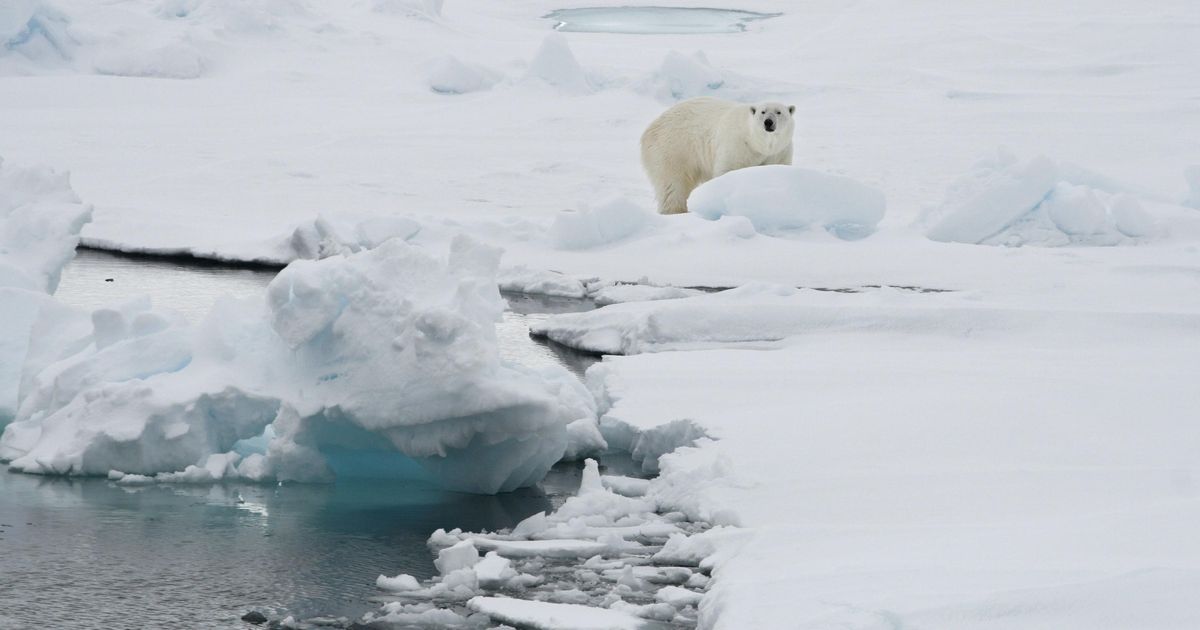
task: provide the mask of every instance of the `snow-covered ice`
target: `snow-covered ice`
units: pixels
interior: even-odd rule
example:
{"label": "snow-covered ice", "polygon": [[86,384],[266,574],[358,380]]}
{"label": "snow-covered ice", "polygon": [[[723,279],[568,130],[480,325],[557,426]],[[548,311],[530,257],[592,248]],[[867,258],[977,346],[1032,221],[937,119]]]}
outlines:
{"label": "snow-covered ice", "polygon": [[726,216],[742,216],[748,218],[758,231],[768,233],[819,227],[841,238],[861,238],[873,231],[885,214],[886,202],[882,192],[848,178],[792,166],[770,165],[732,171],[703,184],[693,191],[688,200],[688,212],[713,220]]}
{"label": "snow-covered ice", "polygon": [[[560,453],[625,447],[656,480],[621,494],[590,491],[488,544],[519,573],[503,584],[537,591],[537,556],[506,558],[532,542],[574,540],[615,550],[632,541],[701,568],[684,585],[706,594],[675,612],[710,629],[769,627],[1194,627],[1197,574],[1195,463],[1200,297],[1200,182],[1196,144],[1200,21],[1194,1],[966,4],[763,1],[753,9],[780,15],[746,24],[743,32],[666,35],[552,32],[552,10],[589,8],[574,2],[300,1],[17,0],[0,7],[0,212],[14,212],[12,191],[34,191],[50,239],[3,238],[20,255],[0,257],[0,422],[11,416],[0,454],[27,471],[110,473],[122,483],[242,476],[261,479],[362,473],[456,450],[501,471],[482,479],[440,474],[481,490],[523,484]],[[783,178],[805,194],[762,192],[771,169],[750,169],[709,183],[714,205],[750,194],[752,205],[659,218],[636,159],[637,136],[668,102],[702,94],[797,105],[796,165]],[[139,301],[83,313],[47,296],[77,234],[90,246],[277,263],[324,259],[286,272],[268,300],[223,303],[198,327]],[[593,313],[549,318],[538,330],[578,347],[629,354],[594,367],[587,380],[601,414],[597,437],[589,399],[568,376],[499,365],[488,337],[497,288],[592,298],[609,305]],[[442,256],[461,235],[505,251],[488,274],[441,268]],[[465,624],[472,613],[423,603],[384,610],[396,623]],[[610,612],[655,617],[695,597],[664,596],[606,602]],[[389,377],[446,381],[415,392],[402,417],[379,412],[394,398]],[[461,567],[438,583],[461,604],[479,593],[481,574]],[[696,519],[723,526],[646,543],[637,537]],[[651,583],[645,574],[594,563],[585,580],[620,569],[623,589]],[[472,445],[520,436],[539,436],[483,459]],[[71,190],[48,170],[12,177],[35,163],[71,171]],[[575,583],[562,605],[604,603]],[[410,304],[385,286],[395,280],[421,296]],[[271,426],[275,449],[248,452]],[[433,270],[426,286],[395,269]],[[487,432],[460,414],[500,418]],[[5,232],[39,225],[6,217]],[[378,275],[358,264],[380,257]],[[493,559],[484,575],[507,574]]]}
{"label": "snow-covered ice", "polygon": [[[80,340],[77,324],[37,332],[70,343],[69,351],[53,360],[27,360],[15,419],[0,439],[0,453],[17,470],[40,473],[83,474],[133,473],[171,482],[219,479],[226,474],[207,463],[271,429],[265,460],[247,458],[245,477],[319,481],[345,476],[430,476],[448,487],[490,494],[536,483],[568,448],[568,423],[593,418],[592,401],[580,383],[563,368],[528,369],[500,362],[494,327],[504,307],[495,279],[499,251],[466,239],[455,240],[448,255],[440,258],[395,239],[358,254],[294,263],[275,277],[263,298],[219,303],[200,326],[193,327],[174,313],[154,311],[147,299],[92,312],[90,330]],[[591,437],[576,429],[576,441]]]}
{"label": "snow-covered ice", "polygon": [[496,597],[476,597],[467,602],[471,609],[486,614],[499,621],[539,630],[650,630],[644,620],[628,613],[573,604],[555,603]]}

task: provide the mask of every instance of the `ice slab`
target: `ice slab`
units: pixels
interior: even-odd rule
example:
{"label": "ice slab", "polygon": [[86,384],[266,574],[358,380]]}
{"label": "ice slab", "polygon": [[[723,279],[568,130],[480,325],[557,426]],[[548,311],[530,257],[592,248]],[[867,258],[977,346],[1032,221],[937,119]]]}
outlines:
{"label": "ice slab", "polygon": [[706,8],[639,6],[619,7],[589,7],[556,10],[543,17],[556,21],[554,29],[567,32],[590,32],[636,34],[678,34],[733,33],[745,31],[749,23],[775,17],[781,14],[726,9]]}
{"label": "ice slab", "polygon": [[496,597],[475,597],[468,601],[468,607],[504,623],[540,630],[644,630],[661,627],[627,613],[573,604],[565,604],[533,601]]}

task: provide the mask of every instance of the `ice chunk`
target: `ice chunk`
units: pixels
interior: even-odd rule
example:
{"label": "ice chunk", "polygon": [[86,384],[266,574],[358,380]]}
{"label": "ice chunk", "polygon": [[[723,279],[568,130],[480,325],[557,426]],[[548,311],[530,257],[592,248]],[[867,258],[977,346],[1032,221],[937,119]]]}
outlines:
{"label": "ice chunk", "polygon": [[575,461],[587,455],[604,451],[608,446],[600,431],[595,418],[587,417],[575,421],[567,426],[567,447],[562,458],[568,461]]}
{"label": "ice chunk", "polygon": [[604,475],[601,478],[604,487],[620,495],[630,497],[638,497],[645,496],[649,489],[651,480],[624,476]]}
{"label": "ice chunk", "polygon": [[653,91],[655,96],[662,100],[681,100],[711,94],[724,86],[726,81],[722,73],[713,67],[709,62],[703,51],[696,51],[689,56],[677,51],[669,51],[666,55],[652,79]]}
{"label": "ice chunk", "polygon": [[700,601],[703,597],[703,594],[684,588],[676,586],[666,586],[655,592],[655,599],[660,602],[666,603],[676,608],[680,608],[689,605],[699,605]]}
{"label": "ice chunk", "polygon": [[444,575],[463,568],[471,568],[481,560],[473,540],[464,540],[456,544],[439,551],[438,556],[434,563],[439,572]]}
{"label": "ice chunk", "polygon": [[1038,206],[1054,187],[1059,178],[1056,164],[1043,155],[1021,163],[1010,154],[1001,152],[994,160],[981,162],[971,174],[959,180],[951,187],[946,201],[938,211],[940,218],[926,233],[932,240],[979,243],[995,235]]}
{"label": "ice chunk", "polygon": [[1200,210],[1200,164],[1188,166],[1184,172],[1185,179],[1188,187],[1188,193],[1183,203],[1183,205]]}
{"label": "ice chunk", "polygon": [[512,568],[510,560],[500,556],[497,552],[493,551],[486,554],[484,558],[473,566],[479,585],[484,588],[498,588],[510,579],[517,576],[517,572]]}
{"label": "ice chunk", "polygon": [[589,540],[561,539],[545,540],[524,540],[508,541],[477,537],[469,539],[480,549],[487,551],[493,551],[503,557],[510,558],[544,557],[549,558],[585,558],[611,551],[612,547],[604,542]]}
{"label": "ice chunk", "polygon": [[558,33],[551,33],[545,38],[530,64],[526,74],[527,78],[539,80],[569,93],[579,94],[592,92],[594,88],[586,73],[574,56],[564,36]]}
{"label": "ice chunk", "polygon": [[576,278],[559,273],[544,270],[532,269],[522,265],[502,269],[497,276],[498,287],[503,291],[558,297],[581,298],[586,296],[587,290],[583,282]]}
{"label": "ice chunk", "polygon": [[500,363],[493,326],[504,308],[494,278],[498,251],[464,239],[454,240],[448,261],[439,260],[414,247],[394,239],[352,257],[293,263],[274,280],[268,289],[274,329],[292,346],[306,386],[296,420],[284,427],[277,442],[279,452],[308,446],[320,451],[335,474],[351,474],[366,452],[401,454],[420,464],[448,487],[487,493],[508,490],[537,482],[566,449],[566,424],[592,413],[580,390],[546,382],[543,374]]}
{"label": "ice chunk", "polygon": [[472,610],[486,614],[494,620],[540,630],[648,630],[644,620],[636,616],[626,613],[574,604],[566,604],[482,596],[473,598],[466,603]]}
{"label": "ice chunk", "polygon": [[576,212],[561,212],[556,215],[550,229],[549,237],[553,246],[560,249],[585,249],[610,244],[632,236],[658,220],[657,214],[626,199],[618,197],[602,202],[593,207],[586,207]]}
{"label": "ice chunk", "polygon": [[416,590],[422,588],[415,577],[405,574],[401,574],[394,577],[390,577],[383,575],[378,576],[376,583],[378,589],[397,592]]}
{"label": "ice chunk", "polygon": [[11,287],[51,293],[56,289],[62,269],[74,256],[81,229],[91,218],[91,207],[81,203],[69,184],[69,174],[42,167],[23,168],[9,165],[0,158],[0,287]]}
{"label": "ice chunk", "polygon": [[1054,188],[1051,194],[1043,201],[1042,206],[1050,218],[1058,228],[1069,236],[1087,237],[1105,233],[1108,229],[1107,210],[1095,193],[1086,187],[1059,182]]}
{"label": "ice chunk", "polygon": [[749,219],[757,231],[767,233],[820,227],[841,238],[860,238],[871,233],[884,215],[886,204],[883,192],[849,178],[786,165],[769,165],[735,170],[702,184],[692,192],[688,200],[688,211],[711,221],[726,216],[743,216]]}
{"label": "ice chunk", "polygon": [[654,286],[642,284],[617,284],[603,287],[592,293],[592,300],[599,306],[622,303],[674,299],[703,295],[702,291],[684,288],[668,286]]}
{"label": "ice chunk", "polygon": [[1117,230],[1126,236],[1133,238],[1145,237],[1155,233],[1155,221],[1143,208],[1140,202],[1135,197],[1125,194],[1118,194],[1113,200],[1108,210]]}
{"label": "ice chunk", "polygon": [[452,56],[447,56],[433,62],[429,70],[427,77],[430,88],[435,92],[446,94],[463,94],[491,89],[502,77],[498,72],[476,64],[468,64]]}
{"label": "ice chunk", "polygon": [[70,59],[76,43],[69,33],[70,20],[66,15],[49,4],[40,0],[9,0],[0,6],[0,57],[12,51],[38,63],[59,62]]}
{"label": "ice chunk", "polygon": [[[926,234],[936,240],[1011,246],[1032,245],[1053,246],[1076,245],[1102,246],[1117,245],[1155,235],[1158,231],[1156,220],[1132,194],[1117,191],[1125,188],[1098,175],[1070,165],[1060,166],[1043,156],[1023,163],[1010,153],[1001,150],[992,158],[980,162],[973,171],[950,186],[945,203],[927,215],[926,221],[934,224]],[[1171,210],[1166,208],[1164,216],[1172,216]]]}
{"label": "ice chunk", "polygon": [[15,421],[0,438],[0,449],[18,471],[100,475],[115,470],[144,475],[181,472],[180,480],[219,479],[239,472],[234,461],[220,465],[210,456],[228,453],[251,439],[270,439],[266,460],[248,462],[245,477],[315,480],[344,476],[430,477],[454,489],[491,493],[536,483],[567,448],[567,424],[582,418],[594,422],[594,405],[585,389],[562,368],[529,370],[500,363],[494,327],[504,307],[494,280],[498,251],[467,240],[455,240],[445,260],[393,238],[366,252],[316,261],[300,261],[281,272],[269,287],[266,299],[219,302],[205,322],[195,329],[177,317],[150,311],[148,303],[136,302],[94,312],[90,334],[27,380]]}

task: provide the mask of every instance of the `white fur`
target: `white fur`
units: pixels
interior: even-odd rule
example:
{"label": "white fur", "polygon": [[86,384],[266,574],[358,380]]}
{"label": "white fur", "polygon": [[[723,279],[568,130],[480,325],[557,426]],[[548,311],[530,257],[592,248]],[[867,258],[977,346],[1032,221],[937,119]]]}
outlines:
{"label": "white fur", "polygon": [[[642,162],[656,193],[660,214],[674,214],[687,212],[687,199],[693,189],[706,181],[730,171],[746,167],[771,164],[792,164],[793,108],[777,103],[746,104],[705,97],[683,101],[671,107],[651,123],[641,137]],[[776,126],[773,132],[765,131],[765,120],[773,119]]]}

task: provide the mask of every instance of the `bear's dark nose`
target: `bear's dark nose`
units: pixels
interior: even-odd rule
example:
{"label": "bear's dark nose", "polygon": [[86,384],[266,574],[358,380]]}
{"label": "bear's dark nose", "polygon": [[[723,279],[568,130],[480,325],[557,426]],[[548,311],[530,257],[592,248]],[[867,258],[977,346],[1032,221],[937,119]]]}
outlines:
{"label": "bear's dark nose", "polygon": [[775,121],[772,119],[766,119],[764,123],[765,130],[768,132],[773,132],[775,129]]}

